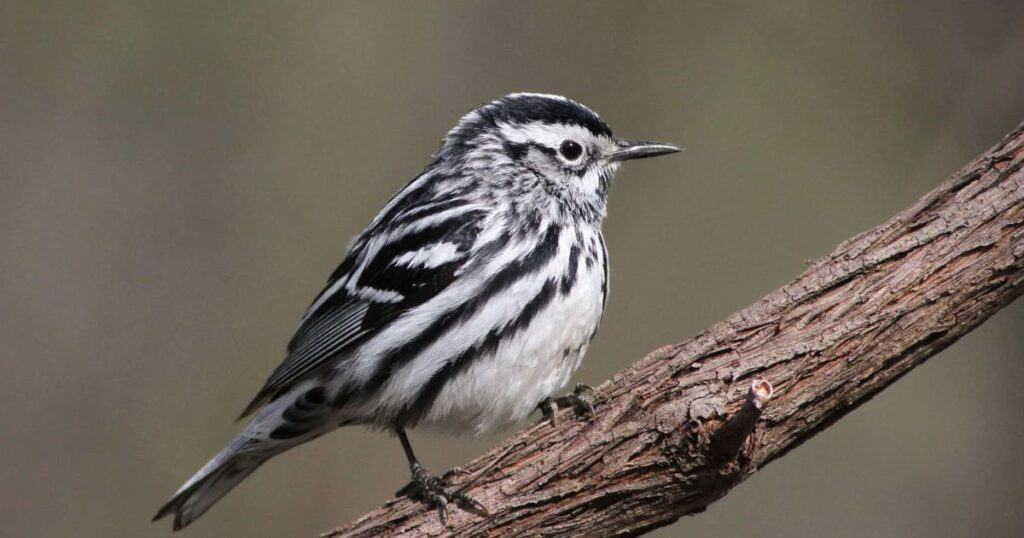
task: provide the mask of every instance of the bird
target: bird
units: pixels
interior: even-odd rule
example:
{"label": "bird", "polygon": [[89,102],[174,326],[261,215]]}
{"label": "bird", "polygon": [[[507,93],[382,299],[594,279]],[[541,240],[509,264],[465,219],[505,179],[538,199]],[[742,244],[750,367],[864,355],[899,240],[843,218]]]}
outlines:
{"label": "bird", "polygon": [[345,256],[301,318],[282,363],[277,366],[239,418],[253,418],[233,440],[179,488],[152,520],[173,514],[173,530],[187,526],[271,457],[342,426],[359,425],[394,433],[400,441],[410,469],[412,492],[445,515],[449,501],[486,514],[486,508],[425,470],[414,454],[405,430],[417,426],[458,434],[488,434],[523,420],[539,408],[549,411],[560,402],[586,402],[579,390],[564,399],[555,399],[578,367],[601,321],[608,295],[608,256],[602,231],[612,179],[623,162],[681,151],[671,144],[621,139],[589,108],[567,97],[538,93],[513,93],[482,105],[464,115],[446,135],[427,166],[393,196],[351,244]]}

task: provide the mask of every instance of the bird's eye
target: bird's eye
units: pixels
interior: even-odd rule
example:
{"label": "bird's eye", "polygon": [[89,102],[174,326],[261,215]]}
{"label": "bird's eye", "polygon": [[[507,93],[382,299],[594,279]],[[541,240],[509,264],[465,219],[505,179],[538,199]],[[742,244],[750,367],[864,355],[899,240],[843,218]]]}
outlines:
{"label": "bird's eye", "polygon": [[568,161],[576,161],[583,155],[583,147],[578,143],[572,140],[566,140],[561,143],[559,150],[560,154]]}

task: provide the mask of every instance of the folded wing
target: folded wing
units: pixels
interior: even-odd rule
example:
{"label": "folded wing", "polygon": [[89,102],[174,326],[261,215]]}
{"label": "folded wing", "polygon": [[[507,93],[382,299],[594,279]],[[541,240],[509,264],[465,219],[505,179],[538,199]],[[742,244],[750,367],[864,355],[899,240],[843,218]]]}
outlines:
{"label": "folded wing", "polygon": [[457,200],[409,205],[388,221],[377,222],[357,239],[327,284],[308,309],[289,344],[287,357],[274,371],[241,416],[250,414],[265,402],[313,373],[336,364],[346,356],[347,352],[385,327],[404,312],[434,297],[456,280],[468,260],[468,254],[479,233],[486,210]]}

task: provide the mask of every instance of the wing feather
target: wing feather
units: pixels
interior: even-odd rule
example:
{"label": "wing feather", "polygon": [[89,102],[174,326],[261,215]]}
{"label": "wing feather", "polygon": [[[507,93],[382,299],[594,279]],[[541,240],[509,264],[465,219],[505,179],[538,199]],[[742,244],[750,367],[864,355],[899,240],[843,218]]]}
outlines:
{"label": "wing feather", "polygon": [[[305,314],[289,344],[287,357],[273,372],[241,416],[249,415],[266,401],[314,373],[334,364],[353,347],[382,330],[401,314],[437,295],[455,280],[460,268],[467,262],[486,210],[463,203],[461,207],[451,201],[435,202],[410,206],[391,222],[379,222],[360,236]],[[371,246],[370,236],[387,239]]]}

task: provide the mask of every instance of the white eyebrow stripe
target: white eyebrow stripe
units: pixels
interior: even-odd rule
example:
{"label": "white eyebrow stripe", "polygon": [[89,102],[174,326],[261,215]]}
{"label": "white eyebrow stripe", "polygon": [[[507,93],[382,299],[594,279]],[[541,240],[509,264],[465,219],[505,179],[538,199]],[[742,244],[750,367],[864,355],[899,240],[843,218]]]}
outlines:
{"label": "white eyebrow stripe", "polygon": [[539,122],[535,122],[524,125],[505,123],[498,123],[501,135],[504,139],[514,143],[522,144],[531,143],[538,143],[551,148],[556,148],[566,139],[573,139],[589,147],[594,143],[594,135],[584,127],[571,124],[550,124]]}

